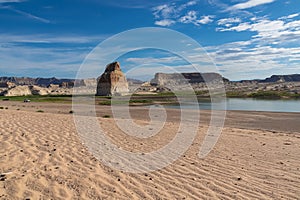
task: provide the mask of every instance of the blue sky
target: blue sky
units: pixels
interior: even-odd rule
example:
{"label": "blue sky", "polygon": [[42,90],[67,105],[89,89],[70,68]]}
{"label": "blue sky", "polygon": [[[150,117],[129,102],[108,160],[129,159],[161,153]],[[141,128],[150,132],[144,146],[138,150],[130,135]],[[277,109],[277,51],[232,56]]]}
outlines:
{"label": "blue sky", "polygon": [[[112,0],[108,1],[96,0],[53,0],[49,1],[39,0],[0,0],[0,76],[21,76],[74,78],[81,64],[90,51],[101,42],[114,35],[130,29],[145,27],[163,27],[178,31],[194,39],[202,46],[218,67],[221,74],[232,80],[259,78],[264,78],[273,74],[285,74],[300,73],[300,13],[299,0],[228,0],[224,1],[218,0],[165,1],[149,0]],[[125,71],[140,65],[144,62],[154,62],[153,65],[179,66],[184,72],[184,64],[171,53],[153,50],[147,51],[131,52],[119,58],[122,67]]]}

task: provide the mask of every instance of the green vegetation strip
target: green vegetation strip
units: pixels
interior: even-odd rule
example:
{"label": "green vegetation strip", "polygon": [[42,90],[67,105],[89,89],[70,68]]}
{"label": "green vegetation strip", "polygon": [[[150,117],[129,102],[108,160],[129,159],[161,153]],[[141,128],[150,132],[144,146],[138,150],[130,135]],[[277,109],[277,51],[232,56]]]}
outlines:
{"label": "green vegetation strip", "polygon": [[[144,95],[136,94],[132,95],[130,102],[129,100],[129,105],[150,105],[157,102],[162,103],[173,103],[177,102],[177,97],[188,97],[196,94],[200,98],[209,98],[209,94],[208,91],[196,91],[195,93],[192,91],[182,91],[174,93],[170,92],[163,92],[151,95],[151,94]],[[226,92],[226,97],[231,98],[246,98],[269,99],[300,99],[300,94],[283,91],[264,91],[260,90],[255,92],[250,93],[245,91],[230,91]],[[45,96],[37,95],[33,95],[29,96],[14,96],[12,97],[0,96],[0,101],[23,101],[28,98],[31,102],[38,102],[61,103],[72,103],[72,95],[49,95]],[[122,98],[115,100],[110,96],[96,96],[95,100],[98,105],[124,105],[128,104],[128,100],[125,98],[123,101]],[[84,97],[89,97],[94,98],[94,95],[88,95]]]}
{"label": "green vegetation strip", "polygon": [[300,94],[297,94],[284,91],[264,91],[260,90],[260,91],[249,93],[251,94],[241,91],[230,91],[226,93],[226,96],[229,98],[248,98],[267,99],[295,99],[300,98]]}
{"label": "green vegetation strip", "polygon": [[72,102],[72,96],[70,95],[49,95],[45,96],[37,95],[32,95],[28,96],[11,96],[13,97],[0,96],[0,100],[5,101],[24,101],[24,99],[28,99],[33,102],[55,102],[68,103]]}
{"label": "green vegetation strip", "polygon": [[248,97],[257,98],[269,98],[273,99],[288,98],[300,98],[300,94],[296,94],[283,91],[257,91],[259,92],[252,93],[248,95]]}

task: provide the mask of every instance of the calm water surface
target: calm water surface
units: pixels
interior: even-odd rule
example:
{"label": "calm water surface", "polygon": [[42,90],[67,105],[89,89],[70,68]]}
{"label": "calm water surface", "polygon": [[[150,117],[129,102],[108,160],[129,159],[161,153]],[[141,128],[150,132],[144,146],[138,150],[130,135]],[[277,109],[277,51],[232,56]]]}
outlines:
{"label": "calm water surface", "polygon": [[281,112],[300,112],[300,100],[264,100],[260,99],[242,98],[227,98],[226,101],[222,101],[214,103],[212,103],[206,99],[199,99],[199,105],[191,103],[181,105],[181,106],[178,105],[166,106],[172,108],[194,109],[198,109],[209,110],[214,106],[214,109],[219,110],[223,110],[225,105],[227,110],[231,110],[254,111],[258,111]]}

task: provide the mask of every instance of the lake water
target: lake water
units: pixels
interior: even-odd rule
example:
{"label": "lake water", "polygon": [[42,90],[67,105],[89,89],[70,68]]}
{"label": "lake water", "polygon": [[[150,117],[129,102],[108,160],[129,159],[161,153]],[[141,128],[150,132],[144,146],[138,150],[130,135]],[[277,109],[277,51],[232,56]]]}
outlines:
{"label": "lake water", "polygon": [[224,105],[226,106],[226,110],[230,110],[253,111],[258,111],[281,112],[300,112],[300,100],[265,100],[261,99],[243,98],[228,98],[224,101],[213,103],[206,99],[199,99],[199,107],[194,103],[195,104],[191,103],[181,105],[181,106],[178,105],[166,106],[172,108],[194,109],[198,109],[200,106],[200,109],[207,110],[211,110],[213,104],[215,110],[222,110],[224,109]]}

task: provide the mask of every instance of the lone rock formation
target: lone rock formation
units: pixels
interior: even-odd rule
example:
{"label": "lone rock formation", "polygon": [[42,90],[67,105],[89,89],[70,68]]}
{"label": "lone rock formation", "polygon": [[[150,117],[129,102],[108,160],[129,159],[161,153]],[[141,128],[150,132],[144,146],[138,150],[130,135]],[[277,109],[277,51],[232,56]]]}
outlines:
{"label": "lone rock formation", "polygon": [[107,65],[104,73],[98,79],[97,87],[97,91],[96,95],[101,96],[126,95],[129,92],[128,83],[124,74],[121,70],[119,62],[114,62]]}

